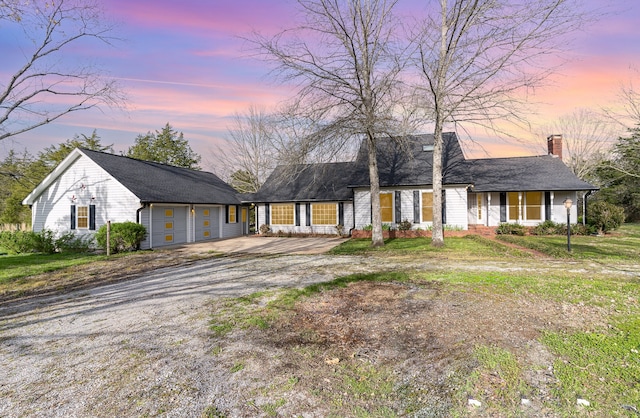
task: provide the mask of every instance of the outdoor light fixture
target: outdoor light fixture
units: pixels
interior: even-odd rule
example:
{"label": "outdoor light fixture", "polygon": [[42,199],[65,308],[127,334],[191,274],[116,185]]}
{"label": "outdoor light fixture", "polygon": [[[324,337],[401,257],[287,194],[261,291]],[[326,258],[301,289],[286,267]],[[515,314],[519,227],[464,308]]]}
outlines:
{"label": "outdoor light fixture", "polygon": [[567,248],[568,252],[571,252],[570,233],[571,235],[570,226],[570,210],[572,206],[573,202],[570,198],[566,198],[563,202],[567,212]]}

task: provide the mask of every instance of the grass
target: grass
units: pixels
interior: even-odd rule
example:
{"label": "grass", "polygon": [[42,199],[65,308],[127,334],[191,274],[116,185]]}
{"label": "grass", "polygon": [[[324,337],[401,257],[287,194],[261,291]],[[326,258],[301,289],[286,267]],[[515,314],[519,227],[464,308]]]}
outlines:
{"label": "grass", "polygon": [[77,265],[85,264],[104,259],[104,256],[91,254],[75,253],[60,253],[56,254],[34,254],[6,255],[0,256],[0,286],[4,286],[8,285],[12,282],[30,276],[54,271]]}
{"label": "grass", "polygon": [[536,250],[556,258],[568,258],[590,260],[636,261],[640,259],[640,224],[625,224],[618,230],[611,234],[603,236],[571,236],[571,252],[567,252],[567,236],[499,236],[500,240]]}
{"label": "grass", "polygon": [[[571,330],[546,329],[538,340],[554,355],[551,400],[544,401],[543,407],[555,416],[638,416],[640,408],[640,282],[637,275],[586,272],[580,263],[573,263],[568,269],[536,269],[528,253],[521,253],[493,240],[477,237],[447,238],[445,248],[432,248],[428,239],[393,239],[382,249],[371,249],[368,240],[352,240],[335,249],[332,254],[354,254],[407,255],[432,257],[456,255],[456,259],[468,260],[474,257],[509,260],[516,269],[497,271],[456,270],[420,271],[405,270],[351,275],[301,289],[282,290],[229,301],[224,321],[219,318],[214,321],[225,333],[238,328],[266,329],[275,325],[300,302],[330,289],[338,289],[357,281],[410,282],[413,286],[435,281],[441,284],[440,292],[471,292],[489,297],[496,294],[518,297],[527,295],[560,304],[572,304],[575,309],[600,312],[608,326],[590,324]],[[453,403],[437,405],[449,409],[436,411],[443,416],[465,416],[469,414],[467,397],[476,397],[483,402],[479,413],[491,416],[522,416],[521,398],[530,398],[542,402],[536,388],[527,384],[527,359],[518,354],[494,345],[477,345],[473,351],[475,366],[450,377]],[[384,364],[362,364],[346,359],[334,367],[334,385],[329,393],[324,391],[308,395],[323,399],[333,415],[366,416],[396,416],[420,411],[424,406],[424,397],[433,393],[421,387],[416,387],[391,371],[394,367]],[[575,251],[567,257],[576,261],[589,260],[607,265],[607,270],[614,272],[618,262],[637,263],[640,258],[640,225],[626,225],[616,234],[603,237],[575,237]],[[560,250],[565,243],[560,237],[515,237],[519,243],[536,242],[548,255]],[[384,399],[399,395],[408,401],[403,412],[384,407]],[[578,398],[589,400],[590,406],[581,408],[575,404]],[[275,391],[271,403],[286,396],[286,391]],[[312,349],[301,345],[296,352]],[[534,267],[517,269],[518,265]]]}

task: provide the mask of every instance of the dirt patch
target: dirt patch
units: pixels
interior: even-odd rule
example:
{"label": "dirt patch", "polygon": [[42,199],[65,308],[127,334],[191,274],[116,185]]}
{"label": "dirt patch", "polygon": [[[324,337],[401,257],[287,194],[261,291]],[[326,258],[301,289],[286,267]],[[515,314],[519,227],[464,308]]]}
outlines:
{"label": "dirt patch", "polygon": [[[480,346],[496,347],[514,354],[523,369],[526,392],[517,394],[511,411],[499,411],[486,407],[480,411],[467,411],[486,416],[520,414],[533,417],[551,413],[545,406],[554,401],[550,394],[556,380],[553,374],[553,357],[537,340],[543,330],[573,329],[604,326],[604,314],[596,309],[575,307],[527,296],[518,297],[454,290],[438,282],[416,283],[383,283],[360,282],[350,284],[347,288],[328,291],[297,304],[285,318],[270,329],[239,332],[219,342],[224,348],[219,359],[231,370],[235,364],[243,364],[243,369],[229,375],[230,385],[242,385],[243,402],[227,403],[220,398],[215,407],[231,416],[250,416],[283,398],[287,401],[277,409],[280,415],[329,416],[355,416],[361,411],[420,416],[449,416],[454,410],[465,411],[467,398],[489,399],[501,390],[502,380],[490,374],[478,377],[478,382],[462,390],[466,380],[478,366],[473,351]],[[530,399],[530,403],[522,407],[520,397]],[[389,387],[386,398],[384,384]]]}

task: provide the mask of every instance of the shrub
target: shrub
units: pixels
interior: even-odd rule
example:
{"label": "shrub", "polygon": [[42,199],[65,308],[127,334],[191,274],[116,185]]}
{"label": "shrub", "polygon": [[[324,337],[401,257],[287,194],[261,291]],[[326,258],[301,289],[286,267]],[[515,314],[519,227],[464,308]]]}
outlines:
{"label": "shrub", "polygon": [[[140,244],[146,236],[146,230],[144,226],[133,222],[125,222],[121,223],[112,223],[110,237],[109,246],[111,253],[116,253],[126,251],[136,250],[140,248]],[[101,226],[95,235],[95,239],[100,248],[107,249],[107,224]]]}
{"label": "shrub", "polygon": [[67,232],[55,240],[55,246],[58,252],[88,252],[93,246],[93,237],[85,235],[76,236],[73,232]]}
{"label": "shrub", "polygon": [[339,236],[343,236],[344,234],[344,225],[339,224],[335,226],[337,233]]}
{"label": "shrub", "polygon": [[496,230],[496,234],[509,235],[517,235],[521,236],[525,235],[525,228],[523,225],[515,223],[501,223]]}
{"label": "shrub", "polygon": [[382,230],[385,231],[393,231],[394,229],[392,225],[391,224],[383,223],[382,226]]}
{"label": "shrub", "polygon": [[531,234],[536,235],[557,235],[563,233],[563,229],[566,234],[566,225],[562,225],[557,223],[550,220],[546,220],[538,225],[531,229]]}
{"label": "shrub", "polygon": [[259,227],[260,234],[267,234],[269,233],[271,229],[269,225],[263,224]]}
{"label": "shrub", "polygon": [[373,227],[370,223],[369,225],[365,225],[363,228],[363,231],[372,231]]}
{"label": "shrub", "polygon": [[619,228],[623,223],[625,219],[624,209],[604,201],[597,201],[589,204],[588,220],[587,218],[588,223],[599,231],[606,233]]}
{"label": "shrub", "polygon": [[411,230],[413,225],[412,224],[409,220],[406,219],[404,220],[398,224],[398,230],[401,231],[407,231]]}
{"label": "shrub", "polygon": [[34,233],[30,231],[5,231],[0,233],[0,246],[9,253],[13,254],[17,254],[29,252],[33,252],[33,239]]}

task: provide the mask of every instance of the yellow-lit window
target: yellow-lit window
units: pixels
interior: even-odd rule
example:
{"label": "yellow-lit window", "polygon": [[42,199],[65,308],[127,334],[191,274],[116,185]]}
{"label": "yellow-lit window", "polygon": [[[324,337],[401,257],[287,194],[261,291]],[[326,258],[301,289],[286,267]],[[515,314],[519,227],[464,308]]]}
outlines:
{"label": "yellow-lit window", "polygon": [[209,220],[204,220],[203,225],[204,227],[208,227],[210,224]]}
{"label": "yellow-lit window", "polygon": [[541,220],[542,204],[542,192],[526,192],[525,195],[526,212],[525,210],[527,220]]}
{"label": "yellow-lit window", "polygon": [[229,207],[229,223],[236,223],[237,221],[236,206],[232,206],[234,205],[230,206]]}
{"label": "yellow-lit window", "polygon": [[337,221],[336,204],[312,204],[312,223],[315,225],[336,225]]}
{"label": "yellow-lit window", "polygon": [[89,211],[87,206],[78,206],[77,209],[77,228],[88,228]]}
{"label": "yellow-lit window", "polygon": [[165,225],[165,229],[169,230],[173,229],[173,222],[166,222]]}
{"label": "yellow-lit window", "polygon": [[206,209],[204,210],[203,211],[203,216],[208,217],[209,215],[209,211],[210,210]]}
{"label": "yellow-lit window", "polygon": [[433,192],[422,192],[422,222],[433,222]]}
{"label": "yellow-lit window", "polygon": [[393,223],[393,194],[389,193],[380,193],[380,198],[381,220],[382,222]]}
{"label": "yellow-lit window", "polygon": [[203,237],[209,237],[210,235],[210,231],[206,230],[205,230],[203,235],[205,236]]}
{"label": "yellow-lit window", "polygon": [[172,234],[169,234],[165,235],[165,242],[173,242],[173,236]]}
{"label": "yellow-lit window", "polygon": [[508,192],[508,199],[509,221],[517,221],[519,218],[519,192]]}
{"label": "yellow-lit window", "polygon": [[483,201],[482,196],[481,194],[477,194],[477,218],[478,220],[482,220],[482,205]]}
{"label": "yellow-lit window", "polygon": [[242,208],[241,214],[242,218],[242,223],[245,223],[247,220],[247,210],[246,208]]}
{"label": "yellow-lit window", "polygon": [[271,224],[278,225],[294,225],[294,204],[273,204],[271,207]]}
{"label": "yellow-lit window", "polygon": [[173,209],[165,209],[165,217],[173,217]]}

